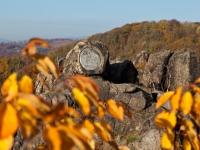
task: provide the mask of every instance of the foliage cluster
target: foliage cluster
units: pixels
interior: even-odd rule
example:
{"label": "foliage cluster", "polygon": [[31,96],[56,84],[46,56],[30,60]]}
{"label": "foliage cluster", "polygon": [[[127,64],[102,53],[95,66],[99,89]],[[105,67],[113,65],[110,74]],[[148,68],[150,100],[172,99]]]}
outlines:
{"label": "foliage cluster", "polygon": [[[94,133],[95,133],[103,140],[118,150],[131,150],[125,146],[119,146],[114,142],[114,138],[111,127],[103,118],[107,110],[108,113],[119,120],[123,121],[125,114],[130,118],[133,118],[132,113],[121,103],[116,103],[113,99],[107,100],[106,104],[100,101],[98,96],[99,92],[99,89],[95,82],[88,78],[80,75],[72,76],[63,84],[63,88],[69,88],[72,92],[76,101],[80,108],[82,113],[85,117],[82,119],[80,113],[73,108],[64,105],[64,103],[59,103],[55,105],[51,105],[33,93],[33,84],[32,80],[29,76],[25,75],[18,82],[17,77],[17,73],[13,73],[3,84],[1,90],[3,101],[0,105],[0,150],[10,150],[13,144],[13,137],[19,127],[21,128],[23,136],[25,140],[23,148],[39,133],[40,128],[47,145],[39,146],[38,149],[43,150],[47,149],[52,150],[65,150],[63,149],[75,150],[77,146],[82,150],[91,150],[95,149]],[[30,40],[26,47],[22,50],[22,55],[26,55],[36,61],[36,68],[48,77],[49,75],[50,70],[58,81],[59,79],[58,70],[54,62],[48,57],[42,54],[36,53],[36,44],[46,48],[51,46],[44,40],[35,38]],[[94,121],[90,118],[95,118],[95,121]]]}
{"label": "foliage cluster", "polygon": [[200,82],[200,78],[198,78],[194,83],[189,85],[189,90],[183,92],[183,87],[181,86],[176,89],[176,91],[169,91],[163,94],[158,100],[156,105],[156,109],[163,105],[166,101],[170,100],[171,108],[171,110],[164,110],[157,115],[155,119],[156,124],[158,129],[160,129],[164,127],[166,130],[163,134],[162,136],[161,143],[163,149],[168,150],[182,150],[180,149],[189,150],[193,149],[195,150],[199,150],[200,148],[200,139],[199,134],[197,130],[199,128],[200,124],[200,87],[199,89],[198,85]]}
{"label": "foliage cluster", "polygon": [[169,21],[163,20],[157,22],[153,21],[150,22],[146,21],[138,23],[127,24],[119,28],[112,29],[112,30],[101,34],[97,34],[92,36],[87,39],[90,40],[96,40],[100,41],[105,44],[108,48],[110,53],[111,59],[121,58],[122,59],[128,59],[133,60],[136,54],[143,50],[147,51],[148,53],[152,53],[157,52],[163,50],[179,50],[183,48],[190,48],[195,51],[199,56],[199,51],[198,51],[200,44],[200,23],[194,23],[184,22],[182,23],[174,19]]}

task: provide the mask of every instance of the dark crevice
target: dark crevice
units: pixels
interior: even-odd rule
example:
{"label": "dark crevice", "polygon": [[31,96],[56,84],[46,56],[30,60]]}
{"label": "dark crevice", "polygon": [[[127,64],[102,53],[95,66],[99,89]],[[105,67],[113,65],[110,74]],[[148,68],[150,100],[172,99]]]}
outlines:
{"label": "dark crevice", "polygon": [[174,52],[171,52],[170,54],[164,63],[163,73],[161,81],[161,86],[160,84],[161,89],[160,90],[164,92],[168,90],[168,86],[167,88],[168,84],[169,83],[165,83],[167,82],[167,78],[169,78],[169,76],[168,71],[169,73],[168,67],[169,61],[172,56]]}

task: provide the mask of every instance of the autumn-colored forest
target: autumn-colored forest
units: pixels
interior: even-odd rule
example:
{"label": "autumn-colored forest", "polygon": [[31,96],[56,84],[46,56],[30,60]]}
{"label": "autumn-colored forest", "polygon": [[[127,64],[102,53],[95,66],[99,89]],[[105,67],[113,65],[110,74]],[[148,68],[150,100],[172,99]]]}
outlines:
{"label": "autumn-colored forest", "polygon": [[[88,40],[97,40],[103,42],[107,46],[110,53],[110,59],[117,59],[121,60],[128,59],[134,61],[136,54],[142,50],[147,51],[149,54],[168,49],[173,51],[178,50],[184,48],[189,48],[195,51],[200,58],[200,22],[193,22],[195,23],[187,22],[180,22],[174,19],[169,21],[163,20],[157,22],[153,21],[149,22],[145,21],[138,23],[127,24],[121,27],[112,29],[113,30],[103,33],[95,34],[88,38]],[[34,67],[33,63],[30,59],[24,58],[20,56],[13,56],[8,58],[5,57],[1,57],[0,62],[0,83],[6,79],[11,73],[18,70],[21,74],[26,73],[33,77],[38,73]],[[54,50],[49,51],[48,54],[51,58],[55,60],[65,56],[69,51],[71,49],[76,45],[78,41],[76,41],[71,44],[64,45],[59,47]]]}

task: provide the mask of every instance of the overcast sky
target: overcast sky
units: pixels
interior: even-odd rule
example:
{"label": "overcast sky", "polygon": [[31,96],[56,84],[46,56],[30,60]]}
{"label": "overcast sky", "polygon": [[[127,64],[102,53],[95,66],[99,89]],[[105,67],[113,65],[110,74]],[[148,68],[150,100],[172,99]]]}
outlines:
{"label": "overcast sky", "polygon": [[164,0],[166,1],[158,0],[0,0],[0,38],[11,40],[27,40],[33,37],[50,38],[59,38],[76,37],[87,36],[108,31],[116,27],[119,27],[128,23],[147,21],[158,21],[164,19],[168,20],[175,19],[182,22],[186,21],[191,22],[200,22],[200,0]]}

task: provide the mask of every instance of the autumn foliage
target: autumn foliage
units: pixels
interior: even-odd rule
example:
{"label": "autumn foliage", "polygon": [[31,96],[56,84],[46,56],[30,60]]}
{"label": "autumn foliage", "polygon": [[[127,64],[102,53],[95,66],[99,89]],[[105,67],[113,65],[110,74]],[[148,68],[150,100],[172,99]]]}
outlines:
{"label": "autumn foliage", "polygon": [[199,134],[197,131],[197,126],[200,126],[200,88],[197,86],[200,82],[200,78],[198,78],[194,83],[189,85],[189,90],[184,92],[183,91],[183,87],[181,86],[176,89],[176,91],[169,91],[163,94],[158,100],[156,105],[156,109],[157,109],[163,105],[166,101],[170,100],[171,108],[171,110],[164,110],[156,116],[155,121],[158,129],[160,129],[164,127],[166,130],[162,136],[161,143],[163,149],[168,150],[181,150],[182,148],[185,150],[192,150],[190,149],[199,150],[200,148],[200,139]]}
{"label": "autumn foliage", "polygon": [[[38,149],[61,150],[75,150],[77,146],[80,150],[91,150],[95,149],[94,133],[95,133],[103,140],[108,143],[116,149],[121,150],[129,150],[129,148],[125,146],[118,146],[115,142],[111,127],[103,118],[107,110],[108,113],[119,120],[123,121],[125,114],[130,118],[133,118],[132,113],[121,103],[117,103],[111,99],[104,103],[99,100],[99,89],[95,82],[86,77],[78,75],[73,76],[66,80],[63,88],[67,88],[71,90],[74,96],[74,98],[78,104],[85,118],[86,119],[81,118],[80,112],[71,107],[65,106],[62,102],[55,105],[51,105],[38,96],[33,93],[33,81],[29,76],[25,75],[19,80],[17,80],[17,73],[14,73],[8,77],[3,84],[1,90],[3,101],[0,105],[0,150],[8,150],[12,148],[14,135],[20,126],[25,142],[30,142],[39,132],[41,129],[43,137],[46,141],[46,145],[39,146]],[[26,47],[22,51],[22,55],[25,55],[35,60],[37,69],[48,77],[51,71],[57,80],[59,80],[58,70],[54,62],[48,57],[42,54],[37,53],[36,49],[36,45],[48,48],[50,47],[46,40],[35,38],[30,40]],[[91,117],[96,117],[96,121],[92,122]]]}

